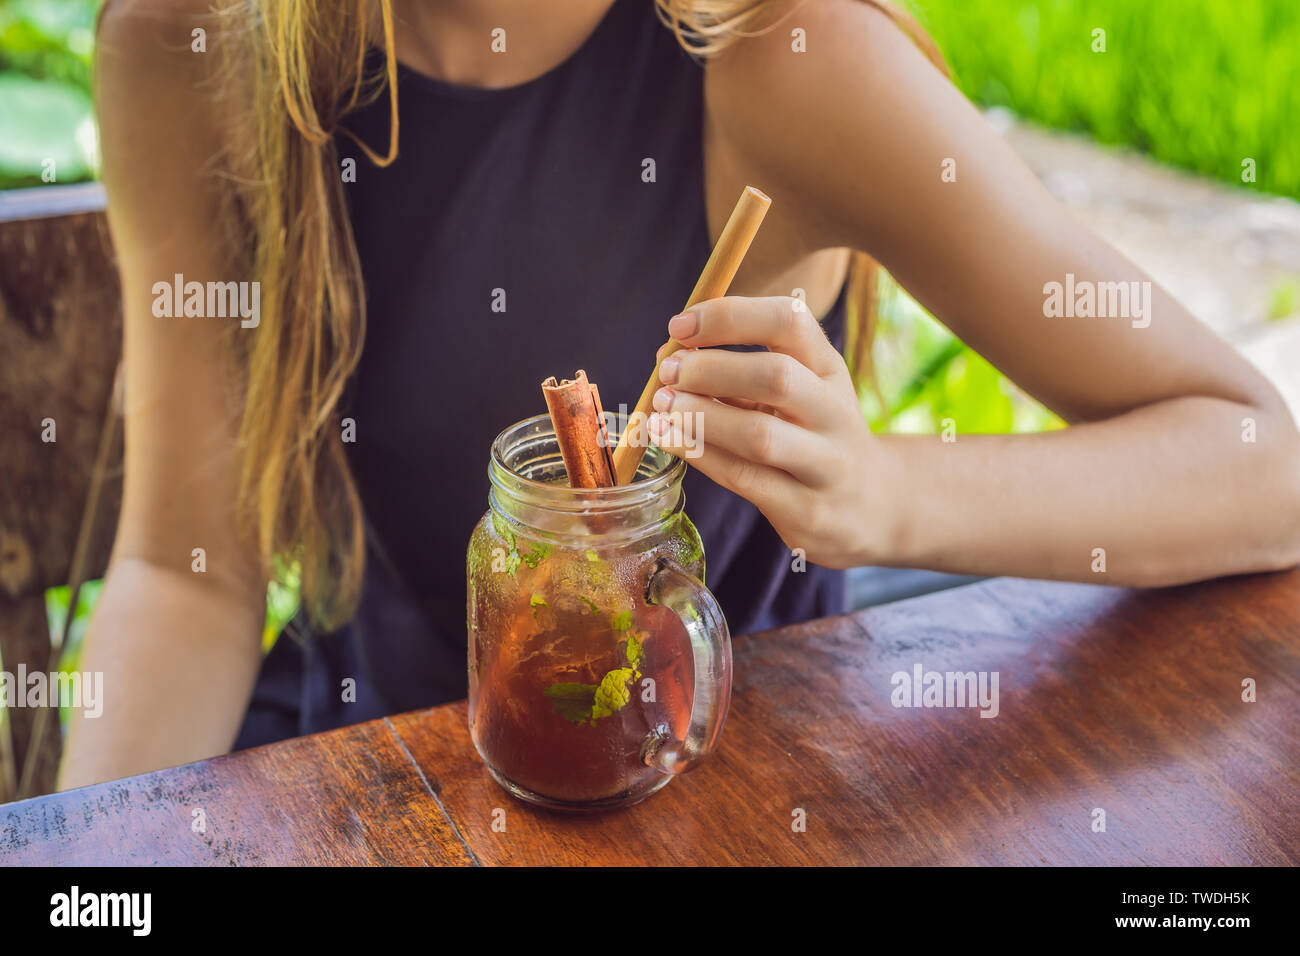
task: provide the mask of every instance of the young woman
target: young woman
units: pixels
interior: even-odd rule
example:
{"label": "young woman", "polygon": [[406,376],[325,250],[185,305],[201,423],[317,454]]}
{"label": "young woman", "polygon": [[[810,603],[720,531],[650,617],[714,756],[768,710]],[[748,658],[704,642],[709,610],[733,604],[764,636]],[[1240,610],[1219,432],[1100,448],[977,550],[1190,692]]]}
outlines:
{"label": "young woman", "polygon": [[[102,719],[73,723],[61,781],[66,787],[195,759],[229,749],[464,695],[464,544],[485,506],[484,460],[496,432],[542,409],[539,381],[584,366],[608,398],[634,399],[668,334],[687,347],[666,369],[656,409],[707,413],[703,455],[692,459],[686,497],[707,549],[710,582],[736,634],[841,610],[843,567],[877,564],[1151,586],[1288,566],[1300,560],[1300,437],[1274,389],[1160,288],[1153,288],[1148,319],[1048,317],[1047,283],[1144,283],[1143,272],[1067,215],[943,75],[916,24],[885,2],[742,0],[261,0],[210,16],[207,0],[111,0],[101,20],[97,90],[109,216],[123,276],[127,413],[126,487],[117,544],[82,666],[105,672],[109,698]],[[875,437],[865,425],[841,348],[864,351],[870,266],[869,253],[962,338],[1074,427],[1038,436]],[[750,183],[775,199],[730,296],[675,317],[741,189]],[[152,287],[179,274],[188,280],[260,282],[260,321],[155,317]],[[260,643],[266,581],[275,555],[300,555],[311,640],[280,640],[263,666]],[[790,549],[805,550],[810,570],[791,573]],[[341,701],[344,679],[356,681],[355,703]],[[1106,573],[1094,572],[1094,548],[1106,549]]]}

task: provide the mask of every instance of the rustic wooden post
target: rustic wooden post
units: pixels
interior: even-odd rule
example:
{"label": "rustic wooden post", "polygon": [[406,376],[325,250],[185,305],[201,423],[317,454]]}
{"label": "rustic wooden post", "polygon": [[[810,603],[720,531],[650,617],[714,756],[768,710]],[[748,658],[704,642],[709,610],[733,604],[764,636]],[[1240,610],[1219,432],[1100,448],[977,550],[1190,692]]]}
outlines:
{"label": "rustic wooden post", "polygon": [[[21,664],[30,672],[55,669],[44,599],[46,588],[70,583],[80,535],[84,578],[100,577],[106,566],[120,502],[121,443],[119,427],[104,438],[121,346],[120,288],[103,212],[103,192],[97,184],[0,191],[0,463],[0,666],[13,675]],[[53,790],[61,743],[55,709],[37,752],[29,758],[32,731],[39,711],[19,706],[8,711],[4,727],[0,727],[0,801]],[[101,496],[91,522],[82,529],[97,454],[104,465]],[[29,766],[26,792],[17,793],[25,762]]]}

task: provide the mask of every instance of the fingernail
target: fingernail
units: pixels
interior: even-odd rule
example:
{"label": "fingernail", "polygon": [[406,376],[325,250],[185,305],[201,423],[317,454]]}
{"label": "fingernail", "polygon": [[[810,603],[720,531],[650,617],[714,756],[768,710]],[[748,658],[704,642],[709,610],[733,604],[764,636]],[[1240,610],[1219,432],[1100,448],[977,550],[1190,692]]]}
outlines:
{"label": "fingernail", "polygon": [[680,364],[680,360],[674,355],[662,361],[659,368],[659,377],[662,384],[672,384],[677,381]]}
{"label": "fingernail", "polygon": [[673,316],[668,323],[668,329],[670,337],[679,341],[695,336],[699,329],[699,314],[693,311],[689,311]]}
{"label": "fingernail", "polygon": [[648,424],[648,428],[651,434],[657,437],[662,436],[668,430],[668,421],[667,416],[657,411],[649,417]]}
{"label": "fingernail", "polygon": [[671,389],[665,388],[661,388],[654,393],[652,404],[657,411],[666,412],[670,411],[674,400],[675,394]]}

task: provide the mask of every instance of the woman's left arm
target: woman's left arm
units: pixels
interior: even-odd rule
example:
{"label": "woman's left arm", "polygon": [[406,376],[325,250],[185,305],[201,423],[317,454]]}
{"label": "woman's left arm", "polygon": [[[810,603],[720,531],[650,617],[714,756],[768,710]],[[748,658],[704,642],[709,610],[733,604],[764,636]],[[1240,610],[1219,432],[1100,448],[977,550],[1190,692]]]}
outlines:
{"label": "woman's left arm", "polygon": [[[1118,252],[1070,217],[975,110],[885,16],[855,0],[829,0],[801,5],[770,33],[741,43],[709,66],[708,103],[715,136],[741,170],[786,204],[816,246],[866,249],[955,333],[1073,427],[1040,435],[962,435],[947,443],[937,437],[871,436],[844,366],[811,315],[790,298],[714,300],[673,319],[668,332],[686,348],[667,363],[656,409],[689,415],[704,426],[690,464],[759,506],[788,545],[827,567],[875,564],[1143,585],[1173,584],[1225,574],[1281,568],[1300,562],[1300,435],[1277,392],[1256,370]],[[1120,315],[1104,318],[1060,317],[1047,307],[1049,283],[1094,289]],[[769,352],[696,351],[703,346],[746,343],[768,346]],[[655,439],[670,450],[687,451],[677,427]],[[808,53],[792,52],[789,31],[804,28]],[[1120,289],[1133,293],[1124,309]]]}

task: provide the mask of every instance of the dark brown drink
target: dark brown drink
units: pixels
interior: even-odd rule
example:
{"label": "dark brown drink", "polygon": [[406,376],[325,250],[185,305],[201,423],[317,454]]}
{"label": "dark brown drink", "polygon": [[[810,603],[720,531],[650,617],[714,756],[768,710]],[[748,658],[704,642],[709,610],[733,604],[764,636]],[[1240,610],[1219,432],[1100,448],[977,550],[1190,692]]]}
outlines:
{"label": "dark brown drink", "polygon": [[506,621],[481,621],[477,635],[471,635],[471,731],[481,755],[504,786],[521,789],[551,805],[620,803],[636,792],[649,793],[671,778],[643,763],[642,748],[654,735],[684,737],[689,721],[693,666],[687,635],[678,617],[664,607],[644,607],[616,612],[584,604],[580,599],[563,598],[530,607]]}

